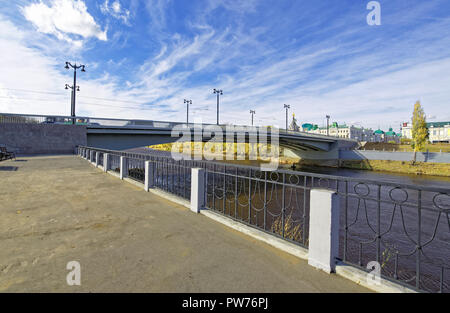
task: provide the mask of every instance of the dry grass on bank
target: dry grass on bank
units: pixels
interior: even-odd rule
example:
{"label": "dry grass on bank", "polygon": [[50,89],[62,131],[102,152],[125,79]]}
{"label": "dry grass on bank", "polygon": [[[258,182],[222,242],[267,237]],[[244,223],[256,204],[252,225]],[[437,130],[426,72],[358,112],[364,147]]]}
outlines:
{"label": "dry grass on bank", "polygon": [[341,161],[341,167],[344,168],[377,171],[383,171],[397,173],[401,173],[423,175],[429,175],[450,177],[450,164],[446,163],[437,163],[415,162],[399,161],[377,160],[358,160],[354,161]]}
{"label": "dry grass on bank", "polygon": [[[367,142],[362,149],[370,150],[383,151],[388,151],[409,152],[413,152],[412,146],[408,144],[396,144],[392,143],[374,142]],[[437,143],[433,144],[426,144],[424,150],[430,152],[437,152],[450,153],[450,144],[444,143]]]}
{"label": "dry grass on bank", "polygon": [[[446,163],[411,162],[407,161],[368,160],[344,160],[340,161],[340,168],[399,173],[422,175],[429,175],[450,177],[450,164]],[[223,155],[223,160],[229,163],[235,163],[253,165],[255,161],[249,161],[249,143],[240,144],[239,149],[236,143],[228,146],[225,142],[222,147]],[[291,158],[283,157],[283,150],[281,147],[279,162],[280,165],[288,165],[295,164],[298,170],[306,170],[310,167],[316,167],[331,166],[324,162],[317,163],[313,160],[302,160]],[[172,151],[172,147],[181,153],[183,153],[182,144],[172,143],[164,144],[149,146],[149,148],[165,151]],[[205,143],[195,143],[185,143],[187,149],[191,145],[191,151],[205,149]],[[443,153],[448,147],[450,153],[450,145],[446,144],[434,144],[434,149],[442,149]],[[227,160],[226,153],[228,149],[233,149],[234,160]],[[270,149],[270,145],[266,145],[258,144],[258,149]],[[207,151],[215,152],[216,147],[212,146],[206,146]],[[240,150],[240,156],[245,158],[245,160],[238,160],[237,157]],[[263,160],[259,159],[255,162],[263,162]],[[400,147],[408,145],[395,145]],[[392,146],[394,144],[384,144]]]}

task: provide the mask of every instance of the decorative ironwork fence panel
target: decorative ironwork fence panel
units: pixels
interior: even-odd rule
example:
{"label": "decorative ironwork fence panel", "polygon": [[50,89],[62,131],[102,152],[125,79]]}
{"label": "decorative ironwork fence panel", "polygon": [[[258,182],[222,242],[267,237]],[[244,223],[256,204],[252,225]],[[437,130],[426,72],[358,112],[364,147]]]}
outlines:
{"label": "decorative ironwork fence panel", "polygon": [[207,195],[206,204],[208,208],[254,227],[305,247],[308,247],[309,219],[309,200],[310,186],[304,176],[274,172],[263,172],[258,169],[247,168],[217,164],[206,167],[206,173]]}
{"label": "decorative ironwork fence panel", "polygon": [[145,181],[145,167],[144,160],[140,159],[132,158],[128,158],[127,160],[128,172],[128,176],[133,179],[139,182],[144,183]]}
{"label": "decorative ironwork fence panel", "polygon": [[340,256],[344,262],[366,269],[369,262],[374,261],[378,262],[383,277],[423,291],[438,292],[450,292],[450,195],[448,191],[410,186],[372,182],[360,182],[352,180],[340,182],[338,193],[341,199],[341,227]]}
{"label": "decorative ironwork fence panel", "polygon": [[157,158],[153,161],[154,167],[154,173],[153,182],[156,187],[186,199],[190,200],[191,190],[191,166],[183,161],[177,161],[165,158]]}
{"label": "decorative ironwork fence panel", "polygon": [[110,164],[109,166],[110,170],[114,171],[115,172],[120,173],[120,155],[112,154],[110,154],[109,157]]}
{"label": "decorative ironwork fence panel", "polygon": [[104,153],[100,152],[99,154],[99,158],[98,163],[100,166],[104,166],[104,160],[103,162],[104,158]]}

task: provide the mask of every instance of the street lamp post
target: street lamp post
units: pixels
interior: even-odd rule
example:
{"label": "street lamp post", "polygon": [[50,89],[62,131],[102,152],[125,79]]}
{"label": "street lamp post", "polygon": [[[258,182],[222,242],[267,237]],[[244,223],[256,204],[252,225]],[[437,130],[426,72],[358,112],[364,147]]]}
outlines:
{"label": "street lamp post", "polygon": [[184,102],[187,106],[187,124],[189,124],[189,104],[193,105],[192,104],[192,100],[190,100],[184,99]]}
{"label": "street lamp post", "polygon": [[253,124],[254,118],[255,110],[250,110],[251,118],[251,126],[253,126],[254,122]]}
{"label": "street lamp post", "polygon": [[217,125],[219,125],[219,96],[222,95],[223,95],[223,91],[218,89],[214,89],[213,92],[215,94],[217,94]]}
{"label": "street lamp post", "polygon": [[[74,77],[73,84],[74,85],[70,86],[66,84],[66,88],[67,90],[69,86],[72,90],[71,110],[71,117],[75,117],[75,113],[76,95],[76,91],[79,91],[79,86],[76,85],[76,70],[81,68],[81,72],[85,72],[85,65],[82,65],[72,64],[69,62],[65,62],[65,68],[69,70],[70,67],[74,69]],[[72,124],[75,124],[75,118],[73,118],[72,120]]]}
{"label": "street lamp post", "polygon": [[[71,116],[74,117],[75,115],[75,108],[74,104],[75,98],[75,92],[80,91],[80,86],[71,86],[67,84],[65,84],[65,88],[67,91],[70,87],[71,91]],[[72,124],[75,124],[75,120],[76,119],[72,118]]]}
{"label": "street lamp post", "polygon": [[329,122],[330,116],[328,115],[326,115],[327,123],[327,136],[329,136]]}
{"label": "street lamp post", "polygon": [[290,109],[290,105],[288,105],[284,104],[284,108],[286,109],[286,131],[288,131],[288,110]]}

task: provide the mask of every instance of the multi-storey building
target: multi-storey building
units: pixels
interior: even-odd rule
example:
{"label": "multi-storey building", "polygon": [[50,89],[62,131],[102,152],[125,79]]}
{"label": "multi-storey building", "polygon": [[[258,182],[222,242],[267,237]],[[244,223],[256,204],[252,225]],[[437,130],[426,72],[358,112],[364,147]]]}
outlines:
{"label": "multi-storey building", "polygon": [[[450,122],[432,122],[426,124],[428,129],[429,137],[429,141],[432,143],[443,142],[450,143]],[[412,139],[412,122],[406,122],[402,124],[401,134],[403,138]]]}
{"label": "multi-storey building", "polygon": [[354,139],[360,141],[369,141],[367,142],[382,141],[376,139],[380,137],[375,135],[373,130],[369,128],[350,126],[344,124],[340,125],[334,121],[329,127],[327,131],[327,127],[319,127],[315,125],[307,123],[302,125],[302,129],[304,132],[317,133],[315,134],[327,135],[335,137],[342,138]]}
{"label": "multi-storey building", "polygon": [[375,141],[378,142],[384,142],[388,143],[391,142],[400,143],[401,134],[399,133],[394,132],[392,128],[389,128],[389,131],[385,132],[380,129],[376,130],[374,133]]}

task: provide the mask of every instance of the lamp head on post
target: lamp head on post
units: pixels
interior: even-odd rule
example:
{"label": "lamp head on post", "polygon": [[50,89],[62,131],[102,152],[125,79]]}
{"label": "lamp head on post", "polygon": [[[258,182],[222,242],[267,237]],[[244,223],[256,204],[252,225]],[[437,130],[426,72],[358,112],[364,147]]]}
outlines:
{"label": "lamp head on post", "polygon": [[285,128],[287,132],[288,130],[288,110],[290,109],[290,105],[284,104],[284,108],[286,109],[286,119],[285,124],[286,122]]}
{"label": "lamp head on post", "polygon": [[250,110],[251,118],[251,124],[253,127],[253,117],[255,113],[255,110]]}
{"label": "lamp head on post", "polygon": [[[71,117],[75,117],[75,108],[76,96],[76,92],[81,90],[80,89],[78,85],[77,87],[76,80],[76,73],[77,69],[81,69],[82,72],[85,72],[85,65],[79,64],[81,65],[77,65],[76,63],[73,64],[67,61],[66,60],[64,68],[69,70],[71,67],[74,71],[73,78],[73,84],[74,85],[70,86],[66,83],[65,89],[69,89],[68,88],[72,89],[71,104]],[[75,118],[73,118],[72,120],[72,124],[75,124]]]}

